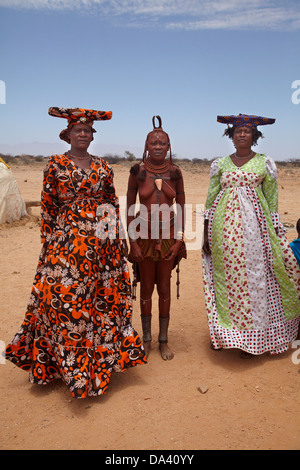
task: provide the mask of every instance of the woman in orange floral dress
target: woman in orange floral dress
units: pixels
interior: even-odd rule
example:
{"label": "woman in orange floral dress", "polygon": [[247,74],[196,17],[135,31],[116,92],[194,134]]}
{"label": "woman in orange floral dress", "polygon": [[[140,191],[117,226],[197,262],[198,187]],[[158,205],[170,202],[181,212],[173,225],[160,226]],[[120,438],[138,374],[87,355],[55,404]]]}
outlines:
{"label": "woman in orange floral dress", "polygon": [[101,395],[106,392],[112,371],[120,372],[132,366],[145,363],[146,359],[141,340],[131,323],[132,309],[130,280],[126,257],[126,242],[119,223],[119,207],[113,183],[113,172],[109,165],[101,158],[90,155],[87,151],[95,131],[92,126],[94,121],[110,119],[112,113],[80,109],[50,108],[48,114],[68,119],[68,127],[60,133],[61,138],[71,144],[70,152],[50,157],[44,173],[42,196],[42,214],[41,232],[43,245],[25,319],[19,330],[6,349],[6,358],[29,373],[30,383],[44,384],[61,377],[69,388],[73,397],[78,398]]}

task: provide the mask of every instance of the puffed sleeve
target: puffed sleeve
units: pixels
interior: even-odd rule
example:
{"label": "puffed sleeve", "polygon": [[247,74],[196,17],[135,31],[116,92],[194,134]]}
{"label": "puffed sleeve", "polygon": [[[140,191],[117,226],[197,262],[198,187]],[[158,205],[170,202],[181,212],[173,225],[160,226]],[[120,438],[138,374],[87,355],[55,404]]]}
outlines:
{"label": "puffed sleeve", "polygon": [[53,157],[50,157],[48,161],[47,165],[44,171],[43,181],[43,185],[41,197],[41,239],[42,243],[48,242],[53,232],[56,221],[57,216],[59,209],[59,204],[57,188],[56,170]]}
{"label": "puffed sleeve", "polygon": [[210,172],[210,181],[209,186],[208,193],[205,206],[204,219],[208,219],[209,217],[210,211],[213,204],[215,200],[221,189],[221,183],[220,181],[221,177],[221,173],[219,165],[219,160],[221,159],[217,159],[212,162]]}
{"label": "puffed sleeve", "polygon": [[265,178],[262,184],[262,190],[266,200],[268,204],[271,215],[274,228],[278,229],[280,233],[285,233],[284,226],[281,224],[278,211],[278,189],[277,168],[275,162],[270,158],[266,156],[266,167],[267,173]]}
{"label": "puffed sleeve", "polygon": [[277,169],[276,165],[274,161],[268,157],[266,157],[266,167],[267,173],[265,178],[262,184],[262,189],[270,210],[270,212],[274,212],[278,213],[278,188],[277,173]]}

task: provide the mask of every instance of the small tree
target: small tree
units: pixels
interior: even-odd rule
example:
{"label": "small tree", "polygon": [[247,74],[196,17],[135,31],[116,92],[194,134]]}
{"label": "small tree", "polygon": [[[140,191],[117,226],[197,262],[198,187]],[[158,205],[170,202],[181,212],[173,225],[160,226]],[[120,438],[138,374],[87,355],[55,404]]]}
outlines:
{"label": "small tree", "polygon": [[135,161],[136,159],[135,155],[129,151],[125,151],[124,154],[125,154],[125,158],[129,161]]}

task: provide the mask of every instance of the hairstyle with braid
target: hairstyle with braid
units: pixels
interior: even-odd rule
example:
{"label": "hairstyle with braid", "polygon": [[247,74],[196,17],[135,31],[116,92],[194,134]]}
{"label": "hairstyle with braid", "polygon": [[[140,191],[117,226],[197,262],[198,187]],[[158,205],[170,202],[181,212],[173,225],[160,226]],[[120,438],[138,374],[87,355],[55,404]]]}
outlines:
{"label": "hairstyle with braid", "polygon": [[[181,173],[177,166],[173,164],[172,157],[171,145],[169,135],[163,130],[162,125],[162,121],[161,117],[157,115],[158,116],[153,116],[152,120],[153,126],[153,131],[149,132],[146,139],[145,144],[142,161],[136,164],[130,169],[130,173],[134,175],[138,175],[138,179],[141,181],[145,181],[146,177],[146,170],[144,169],[140,172],[140,165],[144,163],[149,156],[148,153],[148,142],[152,134],[156,132],[161,132],[167,136],[170,154],[170,163],[171,167],[170,172],[170,178],[175,181],[181,179],[182,177]],[[155,123],[155,119],[159,120],[158,121],[158,127]]]}
{"label": "hairstyle with braid", "polygon": [[[158,131],[164,133],[167,137],[169,146],[170,154],[170,162],[172,166],[172,156],[170,139],[168,134],[163,130],[162,125],[162,120],[160,116],[153,116],[152,121],[153,125],[153,129],[152,131],[148,133],[145,143],[144,151],[143,156],[143,163],[148,157],[148,153],[147,155],[148,149],[148,143],[149,139],[153,133]],[[159,125],[157,127],[155,124],[155,117],[158,121]]]}

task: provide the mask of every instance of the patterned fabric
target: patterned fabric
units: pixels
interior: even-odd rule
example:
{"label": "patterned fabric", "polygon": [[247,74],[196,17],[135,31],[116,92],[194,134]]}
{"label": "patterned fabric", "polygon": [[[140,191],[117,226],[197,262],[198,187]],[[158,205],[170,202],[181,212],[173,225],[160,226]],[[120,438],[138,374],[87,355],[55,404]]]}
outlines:
{"label": "patterned fabric", "polygon": [[278,195],[276,166],[272,160],[265,156],[257,154],[254,158],[240,168],[236,167],[229,156],[213,161],[205,215],[209,225],[209,240],[213,256],[203,255],[203,272],[205,297],[211,340],[214,348],[238,348],[253,354],[261,354],[269,350],[274,354],[286,351],[291,343],[297,336],[300,314],[300,270],[286,239],[284,229],[278,220]]}
{"label": "patterned fabric", "polygon": [[263,125],[269,125],[274,123],[276,119],[270,118],[269,118],[253,115],[240,114],[236,116],[235,115],[223,116],[217,116],[217,121],[221,123],[227,124],[231,124],[235,127],[255,127]]}
{"label": "patterned fabric", "polygon": [[44,384],[61,377],[69,388],[73,397],[80,398],[99,395],[106,392],[112,371],[120,372],[132,366],[145,363],[146,359],[141,340],[131,324],[132,308],[130,279],[125,254],[125,242],[119,238],[118,218],[119,212],[118,202],[113,185],[113,171],[101,158],[92,157],[90,170],[79,169],[64,154],[50,157],[44,176],[42,199],[42,219],[41,230],[43,246],[25,319],[20,329],[6,349],[6,357],[19,367],[30,372],[30,382]]}
{"label": "patterned fabric", "polygon": [[78,108],[69,108],[55,107],[51,107],[48,111],[49,115],[56,117],[64,118],[68,120],[68,126],[72,125],[82,123],[92,126],[95,120],[110,120],[112,116],[112,112],[108,111],[107,112],[103,111],[93,110]]}

